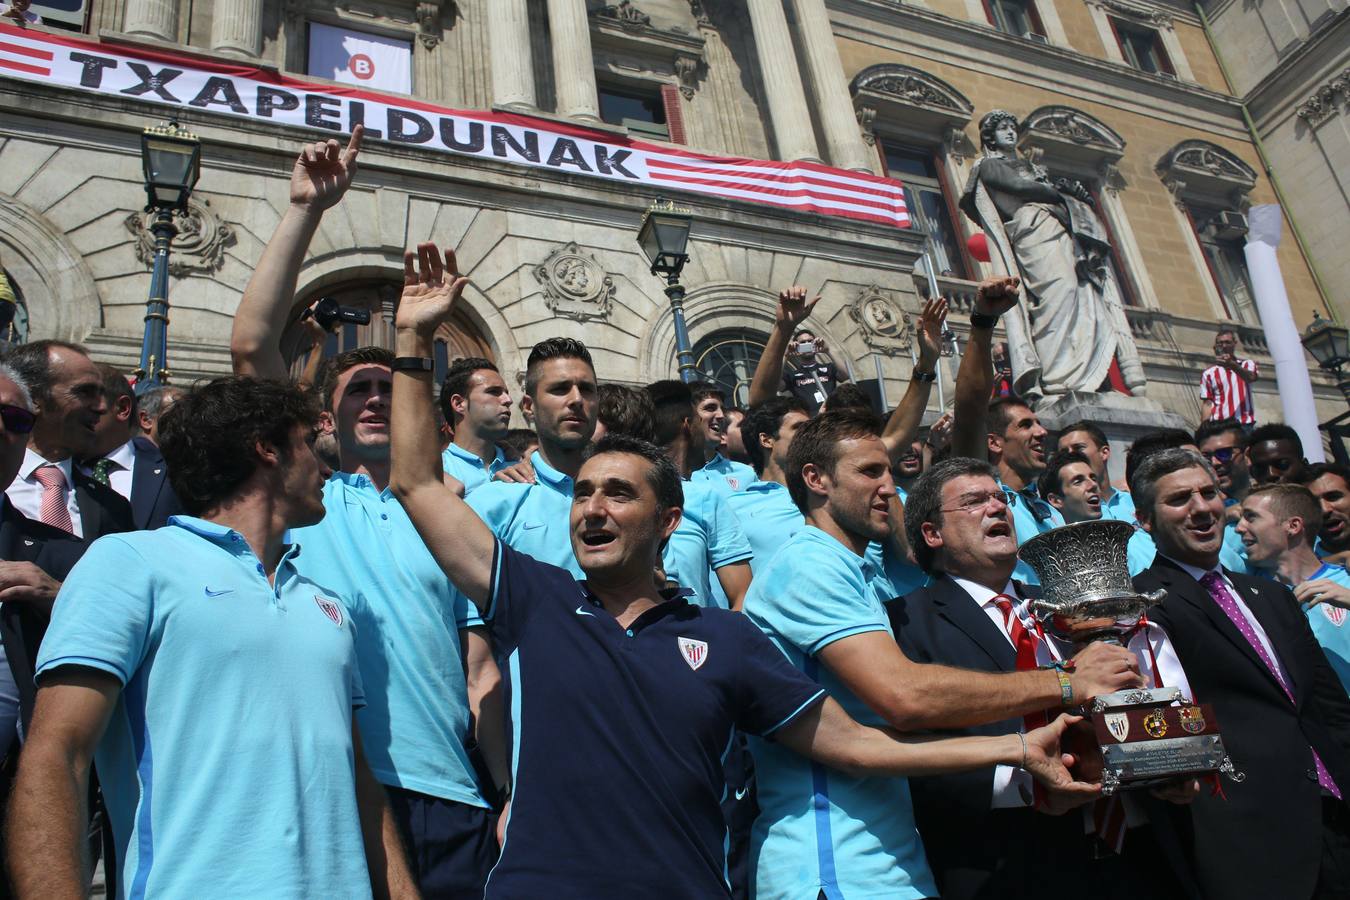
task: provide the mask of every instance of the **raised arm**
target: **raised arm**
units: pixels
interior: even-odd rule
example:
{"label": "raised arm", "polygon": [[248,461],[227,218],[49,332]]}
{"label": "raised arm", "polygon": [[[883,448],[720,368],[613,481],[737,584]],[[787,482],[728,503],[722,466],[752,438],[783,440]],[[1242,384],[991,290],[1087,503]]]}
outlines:
{"label": "raised arm", "polygon": [[354,177],[364,128],[358,124],[353,131],[345,151],[335,139],[306,145],[297,159],[291,176],[289,205],[248,282],[233,321],[230,346],[235,374],[285,379],[289,374],[281,340],[295,314],[295,291],[300,268],[324,212],[340,201]]}
{"label": "raised arm", "polygon": [[[972,321],[969,339],[958,371],[953,410],[952,456],[986,459],[988,445],[986,423],[988,406],[993,386],[992,340],[994,323],[978,326]],[[995,320],[1017,304],[1020,279],[1014,276],[997,276],[980,282],[974,306],[974,314]]]}
{"label": "raised arm", "polygon": [[940,357],[943,330],[948,309],[948,300],[940,298],[931,298],[925,303],[916,331],[920,348],[917,362],[913,371],[914,376],[925,375],[923,379],[913,376],[900,403],[891,415],[881,436],[893,467],[897,465],[901,456],[908,450],[918,433],[931,390],[932,380],[927,376],[935,376]]}
{"label": "raised arm", "polygon": [[819,301],[820,296],[806,302],[807,290],[801,286],[794,286],[780,292],[775,324],[767,340],[751,382],[748,399],[749,406],[753,407],[774,397],[782,380],[784,358],[793,333],[808,316]]}
{"label": "raised arm", "polygon": [[[433,397],[433,372],[429,371],[394,371],[393,376],[390,489],[404,506],[428,549],[454,585],[482,610],[488,606],[496,537],[462,498],[444,483]],[[396,316],[396,357],[432,358],[434,333],[439,325],[448,320],[455,303],[469,281],[459,273],[454,252],[446,248],[443,261],[435,243],[418,244],[417,253],[405,252],[405,281]]]}
{"label": "raised arm", "polygon": [[30,733],[23,752],[7,818],[6,836],[9,872],[17,896],[75,900],[85,897],[91,874],[87,851],[89,775],[94,752],[107,726],[122,686],[116,677],[97,670],[65,666],[46,677],[38,693]]}

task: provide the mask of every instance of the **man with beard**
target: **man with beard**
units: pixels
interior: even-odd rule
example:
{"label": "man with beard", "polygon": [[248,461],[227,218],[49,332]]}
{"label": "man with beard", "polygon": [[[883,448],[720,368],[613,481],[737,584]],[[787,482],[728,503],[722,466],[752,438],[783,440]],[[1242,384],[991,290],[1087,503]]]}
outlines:
{"label": "man with beard", "polygon": [[512,399],[506,384],[495,365],[487,359],[470,357],[453,362],[442,383],[439,400],[442,413],[454,436],[442,455],[445,471],[462,483],[466,494],[486,483],[499,471],[510,464],[500,444],[510,427]]}
{"label": "man with beard", "polygon": [[[807,522],[754,577],[744,611],[804,674],[816,681],[858,721],[902,731],[965,726],[1083,702],[1089,697],[1138,684],[1132,655],[1120,648],[1097,644],[1080,654],[1074,672],[1041,671],[989,674],[911,662],[896,643],[883,605],[870,586],[877,569],[866,553],[870,543],[887,539],[891,529],[889,506],[894,493],[880,421],[868,411],[849,409],[824,413],[798,430],[787,455],[786,486]],[[755,760],[761,812],[751,837],[756,896],[771,898],[826,896],[932,897],[937,893],[913,821],[908,785],[903,779],[825,772],[773,743],[754,739],[751,746]]]}
{"label": "man with beard", "polygon": [[1222,726],[1225,746],[1243,780],[1224,779],[1221,793],[1204,791],[1188,809],[1195,868],[1204,896],[1229,899],[1343,897],[1350,864],[1350,814],[1342,795],[1350,783],[1350,701],[1291,593],[1276,583],[1231,572],[1220,565],[1224,520],[1222,497],[1212,470],[1197,452],[1169,449],[1146,458],[1132,475],[1131,487],[1142,523],[1157,543],[1157,561],[1133,580],[1138,591],[1167,590],[1165,602],[1150,609],[1147,616],[1169,634],[1196,697],[1212,704]]}
{"label": "man with beard", "polygon": [[909,491],[925,469],[924,454],[927,440],[921,435],[909,443],[908,448],[902,451],[892,468],[892,472],[897,495],[903,503],[906,499]]}
{"label": "man with beard", "polygon": [[1344,565],[1350,557],[1350,470],[1338,464],[1321,463],[1309,466],[1305,473],[1305,485],[1320,503],[1322,515],[1322,525],[1314,548],[1319,557]]}
{"label": "man with beard", "polygon": [[[316,524],[296,530],[293,536],[306,550],[294,560],[298,571],[348,598],[364,598],[352,611],[356,626],[356,647],[369,703],[356,714],[374,774],[388,790],[393,810],[416,865],[416,882],[429,897],[479,892],[496,857],[491,811],[468,755],[471,715],[478,721],[486,761],[499,785],[508,779],[500,735],[500,678],[480,618],[446,581],[405,512],[389,490],[389,414],[392,354],[381,347],[361,347],[335,355],[318,386],[321,430],[336,435],[339,467],[324,484],[325,517]],[[292,171],[289,204],[246,289],[234,319],[231,347],[236,372],[283,380],[289,375],[282,347],[288,324],[304,312],[294,295],[301,262],[326,210],[340,202],[355,176],[363,129],[357,126],[345,150],[334,139],[304,146]]]}
{"label": "man with beard", "polygon": [[806,405],[794,397],[774,397],[753,408],[747,418],[743,429],[757,480],[745,490],[728,496],[728,505],[739,521],[751,545],[753,556],[750,561],[752,570],[761,570],[797,531],[805,527],[805,518],[789,496],[785,471],[792,441],[796,434],[811,418]]}
{"label": "man with beard", "polygon": [[[1104,798],[1092,811],[1091,830],[1085,830],[1083,816],[1048,802],[1024,776],[1008,768],[911,780],[918,826],[942,896],[952,899],[1042,897],[1044,871],[1054,869],[1069,882],[1091,884],[1094,897],[1185,896],[1176,876],[1185,874],[1185,862],[1148,828],[1124,829],[1129,818],[1118,798]],[[998,487],[993,469],[983,461],[956,457],[936,464],[919,480],[906,508],[905,525],[919,565],[933,577],[930,584],[886,605],[901,650],[916,663],[937,664],[990,673],[1026,672],[1060,663],[1059,646],[1047,638],[1027,606],[1028,588],[1012,578],[1018,554],[1006,492]],[[1185,686],[1164,634],[1138,633],[1128,647],[1143,673],[1151,677],[1155,659],[1168,685]],[[966,734],[1008,734],[1034,727],[1045,719],[1042,711],[944,732]],[[1096,480],[1086,459],[1076,454],[1058,454],[1043,479],[1055,472],[1076,472],[1091,485]],[[1169,788],[1168,797],[1185,803],[1196,787],[1190,782]],[[1140,826],[1147,821],[1139,808],[1133,817]],[[997,840],[972,839],[972,835],[998,835]]]}
{"label": "man with beard", "polygon": [[1305,481],[1307,464],[1301,439],[1293,428],[1283,423],[1272,423],[1258,427],[1252,431],[1247,443],[1247,458],[1252,480],[1257,484],[1280,483],[1300,484]]}
{"label": "man with beard", "polygon": [[1195,432],[1195,442],[1201,453],[1213,468],[1228,505],[1240,503],[1246,496],[1251,487],[1251,478],[1246,452],[1246,429],[1234,419],[1203,422]]}
{"label": "man with beard", "polygon": [[[486,528],[442,481],[428,403],[431,379],[424,366],[437,328],[448,319],[468,280],[458,273],[453,253],[422,244],[420,273],[406,284],[397,315],[397,348],[408,365],[395,373],[394,486],[450,578],[491,618],[497,645],[510,662],[515,791],[501,860],[487,885],[486,898],[543,897],[571,900],[611,897],[727,898],[720,758],[736,727],[821,763],[896,775],[926,770],[934,761],[943,770],[1022,759],[1021,747],[1006,738],[970,739],[960,744],[906,743],[880,730],[860,727],[813,681],[795,670],[745,617],[726,610],[703,608],[657,586],[652,576],[662,545],[677,526],[683,500],[680,475],[666,455],[650,444],[615,434],[596,446],[577,473],[569,520],[570,540],[585,581],[516,551]],[[1026,736],[1027,765],[1041,772],[1044,750],[1057,754],[1042,775],[1073,796],[1092,795],[1090,786],[1066,783],[1055,738],[1068,719]]]}
{"label": "man with beard", "polygon": [[116,839],[119,896],[178,898],[192,895],[368,898],[417,896],[383,789],[367,766],[352,711],[365,704],[347,599],[295,570],[300,551],[286,533],[324,518],[324,480],[312,448],[319,412],[300,388],[279,382],[235,377],[218,379],[179,400],[162,422],[161,440],[174,488],[187,512],[160,529],[105,537],[93,545],[63,583],[38,663],[37,706],[10,808],[7,831],[10,871],[20,897],[82,897],[89,882],[81,848],[91,761],[95,759]]}
{"label": "man with beard", "polygon": [[1102,519],[1104,513],[1100,488],[1096,473],[1086,455],[1071,451],[1060,451],[1053,457],[1038,481],[1040,495],[1062,515],[1065,524]]}
{"label": "man with beard", "polygon": [[1237,527],[1244,543],[1252,572],[1277,581],[1292,589],[1295,597],[1305,608],[1313,632],[1343,684],[1350,690],[1350,626],[1346,625],[1347,611],[1343,608],[1350,593],[1350,575],[1345,568],[1320,559],[1312,551],[1321,518],[1318,502],[1305,487],[1279,484],[1258,486],[1241,505],[1241,517]]}
{"label": "man with beard", "polygon": [[1102,517],[1126,522],[1133,524],[1135,520],[1134,506],[1128,491],[1115,488],[1111,482],[1109,474],[1109,463],[1112,453],[1108,438],[1099,426],[1089,421],[1084,420],[1071,424],[1063,429],[1058,440],[1058,450],[1081,453],[1087,458],[1096,476],[1102,500]]}

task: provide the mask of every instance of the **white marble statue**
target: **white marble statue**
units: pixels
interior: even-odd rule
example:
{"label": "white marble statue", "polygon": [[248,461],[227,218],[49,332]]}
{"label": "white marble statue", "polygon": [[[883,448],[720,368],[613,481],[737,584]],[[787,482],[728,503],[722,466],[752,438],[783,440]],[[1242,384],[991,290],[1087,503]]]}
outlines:
{"label": "white marble statue", "polygon": [[1004,316],[1016,393],[1031,400],[1074,392],[1096,392],[1106,388],[1112,358],[1117,359],[1124,383],[1135,396],[1144,394],[1145,377],[1122,305],[1121,293],[1109,263],[1110,247],[1105,227],[1091,206],[1092,198],[1081,183],[1058,178],[1053,184],[1045,168],[1017,156],[1018,121],[1011,113],[995,109],[981,118],[980,131],[984,156],[976,162],[960,204],[963,211],[985,230],[992,264],[998,274],[1020,274],[1025,300]]}

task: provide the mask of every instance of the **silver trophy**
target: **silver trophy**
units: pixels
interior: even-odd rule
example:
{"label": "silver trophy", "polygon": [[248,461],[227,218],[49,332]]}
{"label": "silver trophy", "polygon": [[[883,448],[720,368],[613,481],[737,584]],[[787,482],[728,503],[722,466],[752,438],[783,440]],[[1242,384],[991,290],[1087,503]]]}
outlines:
{"label": "silver trophy", "polygon": [[[1138,592],[1129,575],[1127,545],[1135,530],[1129,523],[1106,519],[1077,523],[1048,531],[1024,543],[1019,556],[1035,570],[1041,582],[1042,596],[1030,602],[1031,610],[1044,627],[1062,641],[1074,647],[1101,640],[1123,646],[1140,626],[1147,609],[1163,600],[1166,591]],[[1101,755],[1101,778],[1104,794],[1113,794],[1117,789],[1149,786],[1182,776],[1223,772],[1238,782],[1246,776],[1236,772],[1224,749],[1212,707],[1190,703],[1176,686],[1128,690],[1094,698],[1089,715]]]}

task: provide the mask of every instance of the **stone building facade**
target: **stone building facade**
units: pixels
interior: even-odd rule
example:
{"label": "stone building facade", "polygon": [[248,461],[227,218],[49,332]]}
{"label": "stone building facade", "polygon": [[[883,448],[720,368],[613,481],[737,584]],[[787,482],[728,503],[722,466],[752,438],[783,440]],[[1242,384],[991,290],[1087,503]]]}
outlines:
{"label": "stone building facade", "polygon": [[[734,199],[671,194],[695,211],[685,310],[700,367],[729,386],[744,385],[773,320],[776,291],[795,282],[823,295],[810,323],[857,379],[876,379],[892,405],[907,384],[913,348],[909,324],[930,288],[920,261],[927,252],[940,289],[956,298],[953,325],[960,346],[974,283],[987,269],[964,249],[972,228],[954,206],[979,150],[978,117],[995,106],[1013,111],[1024,123],[1023,149],[1053,172],[1084,181],[1107,223],[1153,399],[1192,424],[1199,418],[1198,374],[1209,363],[1215,323],[1232,322],[1267,376],[1257,383],[1258,418],[1280,419],[1273,374],[1241,260],[1243,212],[1276,199],[1194,8],[1160,0],[527,0],[353,0],[336,4],[301,0],[90,0],[81,29],[107,47],[144,47],[271,69],[312,83],[318,25],[402,47],[413,99],[449,109],[513,111],[728,157],[808,161],[902,179],[918,228],[906,229]],[[371,306],[373,324],[340,332],[328,348],[389,340],[404,247],[428,239],[455,246],[472,285],[438,355],[488,355],[507,373],[521,373],[531,344],[558,333],[586,341],[603,379],[639,384],[675,373],[675,333],[662,282],[648,273],[635,239],[638,222],[657,191],[372,139],[361,154],[361,174],[345,202],[327,215],[300,276],[299,294]],[[139,154],[139,132],[164,114],[134,97],[104,96],[4,77],[0,69],[0,258],[24,296],[27,336],[83,340],[99,357],[131,370],[137,361],[150,271]],[[244,286],[286,203],[288,174],[299,144],[326,135],[313,130],[183,108],[178,120],[203,139],[203,173],[173,254],[169,365],[178,383],[227,371],[230,321]],[[1296,241],[1285,239],[1278,256],[1299,327],[1340,297],[1322,297]],[[1329,219],[1350,224],[1346,195],[1308,185]],[[1319,372],[1314,381],[1323,420],[1345,409],[1339,393]],[[1297,170],[1284,176],[1285,191],[1303,190]]]}

